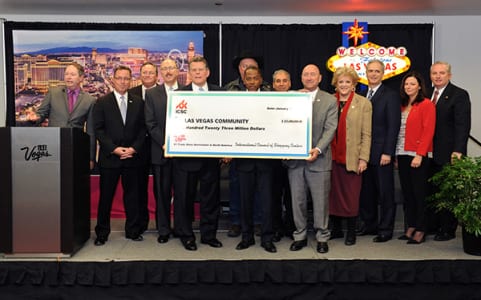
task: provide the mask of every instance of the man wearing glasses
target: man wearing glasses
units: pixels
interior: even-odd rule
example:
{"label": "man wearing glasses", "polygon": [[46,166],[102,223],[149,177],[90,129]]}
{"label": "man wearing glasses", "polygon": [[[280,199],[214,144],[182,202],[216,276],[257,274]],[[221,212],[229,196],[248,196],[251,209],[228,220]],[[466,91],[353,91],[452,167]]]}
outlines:
{"label": "man wearing glasses", "polygon": [[165,157],[163,148],[165,140],[165,132],[166,112],[168,95],[173,91],[179,88],[177,80],[179,72],[176,62],[171,59],[165,59],[160,65],[161,76],[164,82],[162,85],[157,85],[145,93],[145,120],[147,128],[151,138],[151,157],[153,177],[153,190],[156,201],[156,227],[158,231],[158,236],[157,240],[160,244],[168,242],[171,232],[170,212],[172,193],[172,159]]}
{"label": "man wearing glasses", "polygon": [[125,66],[119,66],[115,68],[112,82],[114,91],[98,99],[93,111],[95,134],[100,146],[98,163],[100,174],[100,193],[98,206],[97,223],[95,230],[97,236],[94,243],[97,247],[104,245],[110,233],[110,213],[117,184],[120,178],[123,190],[123,201],[126,215],[125,232],[125,237],[134,241],[143,241],[142,230],[139,220],[139,203],[141,183],[139,179],[143,176],[145,160],[144,144],[146,132],[144,117],[144,103],[141,98],[128,93],[131,81],[131,70]]}

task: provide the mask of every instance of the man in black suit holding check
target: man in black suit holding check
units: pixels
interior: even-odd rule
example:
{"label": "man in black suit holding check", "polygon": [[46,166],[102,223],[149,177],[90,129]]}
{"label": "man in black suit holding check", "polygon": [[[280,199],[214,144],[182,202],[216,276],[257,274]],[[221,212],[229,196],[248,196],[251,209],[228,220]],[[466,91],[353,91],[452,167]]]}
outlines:
{"label": "man in black suit holding check", "polygon": [[126,216],[125,231],[125,237],[134,241],[142,241],[142,227],[139,216],[139,206],[138,202],[141,195],[140,191],[145,162],[144,143],[146,132],[144,117],[144,103],[142,99],[127,92],[131,81],[131,70],[124,66],[117,66],[114,71],[113,82],[114,91],[98,99],[93,111],[95,134],[100,146],[99,152],[100,192],[98,207],[97,224],[95,228],[96,236],[95,245],[100,246],[105,244],[110,233],[110,213],[115,192],[119,179],[122,177],[123,199]]}
{"label": "man in black suit holding check", "polygon": [[[200,225],[201,243],[216,248],[222,247],[222,243],[216,238],[220,208],[220,160],[216,158],[174,158],[174,220],[174,234],[179,237],[185,249],[191,251],[198,250],[192,228],[193,214],[193,203],[197,193],[197,184],[200,184],[199,194],[200,208]],[[189,63],[189,74],[192,80],[192,83],[178,90],[198,92],[200,93],[215,90],[221,90],[221,88],[207,83],[207,79],[210,73],[207,61],[202,57],[197,57],[193,58]]]}

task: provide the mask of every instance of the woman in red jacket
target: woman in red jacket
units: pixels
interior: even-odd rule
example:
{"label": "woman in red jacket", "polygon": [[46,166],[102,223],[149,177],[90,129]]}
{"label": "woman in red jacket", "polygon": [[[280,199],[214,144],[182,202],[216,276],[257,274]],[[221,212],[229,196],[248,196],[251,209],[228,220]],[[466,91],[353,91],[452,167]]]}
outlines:
{"label": "woman in red jacket", "polygon": [[400,181],[404,199],[404,209],[407,228],[406,232],[399,239],[408,241],[407,244],[419,244],[425,241],[425,200],[428,193],[429,164],[428,153],[432,152],[434,131],[435,127],[435,106],[426,96],[424,81],[421,75],[415,71],[411,71],[403,78],[401,86],[401,104],[402,116],[401,125],[396,150]]}

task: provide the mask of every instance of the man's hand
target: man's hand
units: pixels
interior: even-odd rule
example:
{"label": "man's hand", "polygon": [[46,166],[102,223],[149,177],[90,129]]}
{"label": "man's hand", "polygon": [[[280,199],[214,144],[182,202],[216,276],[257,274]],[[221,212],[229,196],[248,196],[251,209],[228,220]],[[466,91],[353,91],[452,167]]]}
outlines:
{"label": "man's hand", "polygon": [[382,154],[380,161],[380,165],[382,166],[390,164],[391,160],[391,156],[386,154]]}
{"label": "man's hand", "polygon": [[305,161],[311,162],[315,161],[319,155],[319,150],[316,148],[314,148],[309,151],[309,157],[305,159],[307,160]]}
{"label": "man's hand", "polygon": [[461,159],[462,155],[462,153],[458,152],[452,152],[451,157],[451,164],[453,163],[455,159]]}
{"label": "man's hand", "polygon": [[126,159],[134,157],[132,156],[137,152],[131,147],[127,148],[125,147],[118,147],[114,149],[113,153],[118,156],[119,156],[121,160]]}

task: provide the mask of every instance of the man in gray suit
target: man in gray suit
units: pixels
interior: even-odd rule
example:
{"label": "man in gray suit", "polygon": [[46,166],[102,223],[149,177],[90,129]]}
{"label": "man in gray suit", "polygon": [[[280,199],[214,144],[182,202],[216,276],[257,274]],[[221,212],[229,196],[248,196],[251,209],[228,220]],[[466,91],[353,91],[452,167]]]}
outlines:
{"label": "man in gray suit", "polygon": [[307,245],[307,191],[309,190],[312,198],[313,210],[314,228],[316,232],[317,248],[318,253],[327,253],[330,234],[328,229],[329,203],[328,197],[330,189],[330,175],[332,160],[330,144],[337,127],[338,111],[335,97],[319,89],[318,85],[322,79],[319,68],[315,65],[309,64],[304,67],[301,78],[304,88],[301,90],[311,95],[313,107],[312,114],[312,148],[309,152],[309,157],[304,160],[288,160],[284,162],[287,167],[292,197],[293,216],[296,229],[293,234],[294,240],[290,247],[290,251],[298,251]]}
{"label": "man in gray suit", "polygon": [[36,115],[31,115],[28,119],[38,125],[48,118],[48,127],[66,127],[86,129],[90,137],[90,169],[94,167],[96,145],[93,126],[93,107],[95,103],[96,99],[81,89],[81,84],[84,78],[84,69],[80,64],[73,62],[66,67],[64,76],[65,86],[55,87],[50,88],[37,111]]}

